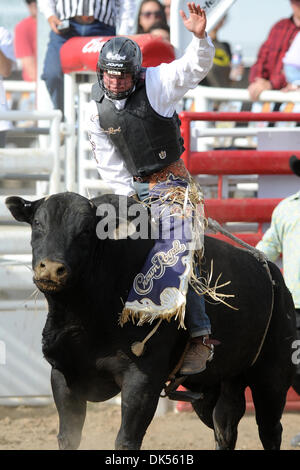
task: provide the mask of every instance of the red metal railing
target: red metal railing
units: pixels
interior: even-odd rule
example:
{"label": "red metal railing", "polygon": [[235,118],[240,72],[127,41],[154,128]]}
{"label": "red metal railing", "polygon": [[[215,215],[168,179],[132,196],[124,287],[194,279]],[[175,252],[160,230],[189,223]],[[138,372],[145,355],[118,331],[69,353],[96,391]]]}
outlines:
{"label": "red metal railing", "polygon": [[[246,122],[259,121],[276,122],[281,121],[300,122],[300,113],[284,113],[280,112],[262,113],[243,112],[235,113],[203,112],[185,112],[180,113],[182,135],[184,139],[185,151],[182,156],[186,166],[192,175],[203,174],[218,175],[218,198],[205,200],[206,215],[216,220],[220,223],[229,222],[257,222],[259,226],[258,232],[235,234],[241,239],[252,245],[256,245],[262,236],[262,222],[270,222],[272,211],[280,200],[275,198],[269,199],[248,198],[244,199],[222,199],[222,175],[269,174],[292,174],[289,165],[289,158],[293,154],[300,158],[300,151],[267,151],[245,150],[218,150],[198,152],[191,151],[190,144],[190,122],[195,121],[225,121]],[[230,241],[219,234],[217,238],[223,238]]]}
{"label": "red metal railing", "polygon": [[[289,159],[293,153],[300,159],[300,150],[284,152],[280,151],[266,152],[251,150],[221,150],[202,152],[192,152],[190,148],[190,123],[197,120],[214,121],[235,121],[239,122],[262,121],[274,122],[283,121],[300,122],[300,113],[252,113],[248,112],[232,113],[223,113],[209,112],[205,113],[189,112],[182,112],[179,116],[181,120],[181,128],[186,150],[182,156],[188,169],[192,175],[199,174],[210,174],[219,176],[219,190],[217,199],[209,199],[205,200],[206,215],[222,223],[230,221],[235,222],[255,222],[259,223],[258,233],[244,233],[236,234],[239,238],[254,246],[258,243],[262,236],[261,223],[270,221],[273,209],[279,203],[280,199],[262,199],[256,198],[234,199],[222,199],[222,175],[231,174],[290,174]],[[299,395],[290,387],[287,396],[285,411],[300,411]],[[248,387],[245,394],[247,406],[247,410],[253,410],[252,395]],[[178,411],[187,411],[191,408],[189,404],[185,404],[185,408],[179,403],[177,407]],[[213,235],[228,242],[232,242],[228,238],[222,235]]]}

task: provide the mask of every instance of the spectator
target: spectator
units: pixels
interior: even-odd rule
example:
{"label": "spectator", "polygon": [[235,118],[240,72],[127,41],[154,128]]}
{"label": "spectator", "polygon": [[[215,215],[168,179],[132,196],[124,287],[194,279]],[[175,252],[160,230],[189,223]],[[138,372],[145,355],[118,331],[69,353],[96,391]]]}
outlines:
{"label": "spectator", "polygon": [[[283,270],[285,281],[292,295],[296,311],[297,338],[300,340],[300,247],[299,243],[300,235],[300,191],[282,200],[273,211],[271,224],[270,228],[266,231],[261,241],[257,244],[257,248],[266,254],[269,259],[274,262],[282,255],[283,265]],[[300,177],[300,161],[294,155],[290,159],[290,167],[295,174]],[[297,371],[293,386],[297,393],[300,394],[300,365],[297,365]],[[300,445],[300,433],[291,440],[293,445]]]}
{"label": "spectator", "polygon": [[[15,60],[13,44],[13,38],[10,32],[3,27],[0,26],[0,110],[4,111],[8,110],[5,92],[3,84],[3,78],[9,77],[13,69],[15,64]],[[0,121],[0,146],[2,149],[5,145],[6,131],[11,127],[11,123],[8,121]]]}
{"label": "spectator", "polygon": [[159,37],[168,42],[170,42],[170,29],[167,23],[159,22],[151,26],[149,30],[149,33],[156,37]]}
{"label": "spectator", "polygon": [[288,84],[284,91],[289,91],[296,90],[300,85],[300,32],[298,32],[289,49],[285,55],[283,59],[285,77]]}
{"label": "spectator", "polygon": [[[211,67],[215,48],[206,34],[206,16],[204,10],[192,3],[188,3],[189,17],[180,11],[184,26],[194,35],[182,58],[170,63],[144,69],[141,68],[142,58],[139,46],[128,38],[113,38],[101,48],[97,68],[98,82],[92,87],[92,100],[89,105],[87,125],[92,148],[100,176],[112,187],[116,194],[131,196],[136,194],[141,200],[146,198],[157,223],[159,236],[146,261],[141,273],[137,275],[122,312],[122,319],[135,315],[143,320],[175,315],[182,322],[185,311],[186,325],[191,337],[191,346],[185,358],[181,373],[185,375],[198,373],[206,368],[206,362],[212,358],[212,348],[207,340],[210,333],[210,323],[205,311],[203,295],[199,294],[199,277],[195,266],[195,284],[188,289],[189,278],[192,274],[195,244],[190,245],[193,221],[200,223],[194,233],[203,234],[203,221],[200,209],[202,205],[202,196],[186,169],[180,156],[184,150],[180,133],[178,117],[175,110],[178,102],[188,90],[196,87]],[[163,269],[158,275],[151,274],[157,258],[166,260],[163,264],[168,270]],[[182,262],[171,261],[173,250]],[[179,242],[182,254],[177,253],[176,246]],[[201,252],[202,240],[197,248]]]}
{"label": "spectator", "polygon": [[60,59],[60,50],[62,46],[68,39],[78,36],[114,36],[118,31],[118,34],[131,34],[133,31],[136,6],[136,0],[108,0],[104,2],[97,0],[90,2],[87,0],[71,0],[67,1],[55,0],[39,0],[38,4],[40,9],[47,19],[51,28],[48,46],[44,63],[42,78],[45,82],[55,109],[60,109],[63,113],[64,91],[64,87],[63,74]]}
{"label": "spectator", "polygon": [[28,6],[30,16],[17,23],[14,33],[14,45],[16,58],[21,60],[22,68],[22,76],[24,81],[36,81],[37,65],[37,49],[36,45],[37,29],[36,17],[37,15],[37,4],[36,0],[25,0]]}
{"label": "spectator", "polygon": [[209,34],[215,47],[215,55],[212,68],[204,80],[200,85],[219,87],[229,87],[231,83],[229,78],[231,61],[231,50],[230,46],[228,42],[220,42],[217,36],[219,31],[225,23],[226,19],[226,14],[218,23],[213,30],[211,30]]}
{"label": "spectator", "polygon": [[137,34],[149,33],[150,28],[157,22],[159,21],[167,24],[166,16],[165,13],[164,8],[161,3],[157,0],[142,0],[139,10],[138,15],[138,19]]}
{"label": "spectator", "polygon": [[273,26],[266,41],[264,42],[259,51],[256,63],[251,68],[249,76],[249,85],[248,89],[251,100],[256,101],[264,90],[280,90],[287,86],[286,79],[283,70],[283,59],[291,43],[300,29],[300,0],[289,0],[294,14],[289,18],[282,19]]}

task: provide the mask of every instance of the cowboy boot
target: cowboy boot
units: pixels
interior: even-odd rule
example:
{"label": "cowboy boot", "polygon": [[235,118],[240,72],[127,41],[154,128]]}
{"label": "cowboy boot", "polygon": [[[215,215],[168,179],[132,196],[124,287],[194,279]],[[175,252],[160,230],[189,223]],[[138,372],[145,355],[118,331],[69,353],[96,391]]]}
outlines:
{"label": "cowboy boot", "polygon": [[184,357],[182,366],[180,370],[180,375],[190,375],[200,373],[206,369],[206,363],[212,360],[213,356],[213,345],[208,343],[208,336],[199,336],[191,339],[190,345],[188,350]]}

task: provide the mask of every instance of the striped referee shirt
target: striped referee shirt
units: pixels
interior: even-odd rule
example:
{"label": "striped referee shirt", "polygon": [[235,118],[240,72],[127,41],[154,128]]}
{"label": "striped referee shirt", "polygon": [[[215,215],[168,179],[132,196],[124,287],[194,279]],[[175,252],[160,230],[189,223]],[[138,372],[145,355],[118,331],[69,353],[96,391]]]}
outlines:
{"label": "striped referee shirt", "polygon": [[78,16],[94,16],[96,20],[97,20],[111,26],[117,26],[117,34],[134,34],[133,30],[135,22],[136,10],[136,0],[39,0],[38,4],[40,11],[44,14],[47,19],[51,16],[56,15],[60,20],[69,19]]}

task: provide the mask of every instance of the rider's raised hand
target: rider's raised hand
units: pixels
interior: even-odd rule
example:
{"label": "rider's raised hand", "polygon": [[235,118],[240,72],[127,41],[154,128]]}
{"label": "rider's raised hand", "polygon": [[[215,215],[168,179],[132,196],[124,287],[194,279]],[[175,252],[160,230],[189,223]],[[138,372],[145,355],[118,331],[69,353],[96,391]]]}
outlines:
{"label": "rider's raised hand", "polygon": [[193,2],[190,3],[186,3],[188,8],[190,16],[188,18],[184,12],[184,11],[180,10],[180,14],[183,20],[183,22],[186,28],[193,33],[196,37],[201,38],[205,38],[206,21],[207,23],[205,11],[201,9],[200,5],[197,5]]}

